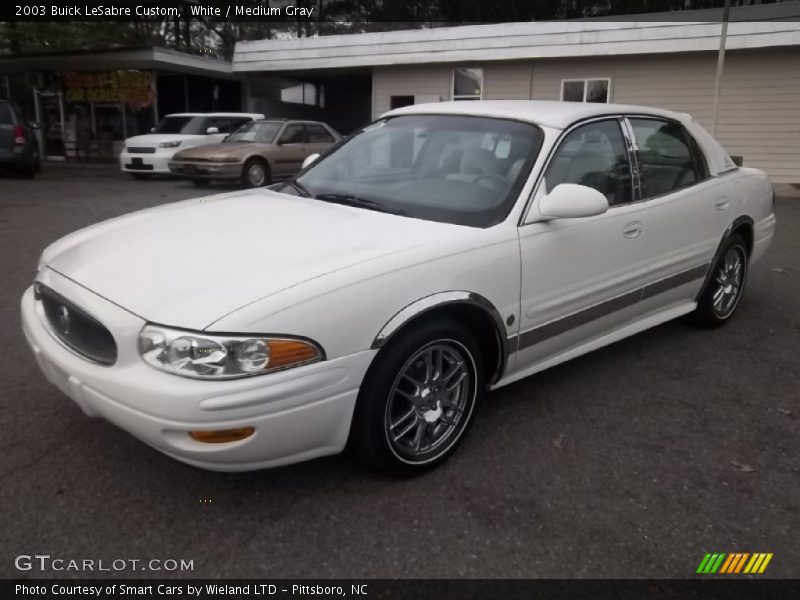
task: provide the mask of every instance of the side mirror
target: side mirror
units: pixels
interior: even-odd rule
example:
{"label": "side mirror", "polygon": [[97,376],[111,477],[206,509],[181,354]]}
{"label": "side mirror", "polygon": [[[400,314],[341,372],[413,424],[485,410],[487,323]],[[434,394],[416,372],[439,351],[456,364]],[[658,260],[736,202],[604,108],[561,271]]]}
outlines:
{"label": "side mirror", "polygon": [[28,124],[31,129],[35,130],[39,130],[40,128],[40,124],[37,122],[29,122]]}
{"label": "side mirror", "polygon": [[302,168],[304,169],[309,166],[313,163],[320,157],[320,153],[313,153],[305,158],[302,163]]}
{"label": "side mirror", "polygon": [[539,212],[544,216],[556,218],[578,218],[598,215],[607,212],[609,206],[605,195],[592,188],[576,184],[564,183],[556,186],[551,192],[540,199],[539,204]]}
{"label": "side mirror", "polygon": [[151,132],[149,133],[155,133],[156,131],[156,127],[151,127],[149,131]]}
{"label": "side mirror", "polygon": [[219,133],[219,129],[216,127],[208,127],[206,131],[206,132],[208,135],[217,134]]}

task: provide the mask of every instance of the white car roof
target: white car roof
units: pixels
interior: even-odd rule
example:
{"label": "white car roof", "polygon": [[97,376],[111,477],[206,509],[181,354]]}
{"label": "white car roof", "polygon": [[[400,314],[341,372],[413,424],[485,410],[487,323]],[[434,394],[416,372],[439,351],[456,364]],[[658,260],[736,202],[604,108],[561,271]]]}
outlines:
{"label": "white car roof", "polygon": [[664,109],[634,105],[533,100],[497,100],[495,101],[455,101],[412,105],[389,111],[381,116],[394,116],[406,114],[438,114],[483,116],[522,120],[559,130],[563,130],[578,121],[606,115],[616,115],[620,114],[661,116],[681,122],[694,136],[706,155],[710,173],[715,175],[736,167],[728,154],[720,144],[688,114]]}
{"label": "white car roof", "polygon": [[249,117],[253,119],[264,119],[265,115],[258,113],[223,112],[198,113],[194,112],[188,112],[186,113],[173,113],[165,115],[167,117],[194,117],[198,116],[219,117]]}
{"label": "white car roof", "polygon": [[523,120],[557,129],[565,129],[576,121],[608,114],[631,113],[641,113],[663,116],[684,121],[687,115],[667,110],[640,106],[616,104],[571,102],[536,100],[500,100],[496,101],[456,101],[413,105],[389,111],[383,116],[405,114],[419,114],[423,113],[477,115]]}

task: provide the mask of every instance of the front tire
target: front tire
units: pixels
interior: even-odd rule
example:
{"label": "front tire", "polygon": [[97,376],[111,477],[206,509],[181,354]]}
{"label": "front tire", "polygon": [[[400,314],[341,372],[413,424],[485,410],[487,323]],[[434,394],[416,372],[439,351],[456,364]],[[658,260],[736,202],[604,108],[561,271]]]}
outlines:
{"label": "front tire", "polygon": [[263,159],[251,158],[243,165],[242,181],[245,186],[250,188],[255,187],[261,187],[267,185],[271,182],[271,178],[269,166]]}
{"label": "front tire", "polygon": [[414,327],[389,343],[377,356],[360,389],[352,426],[349,446],[358,459],[374,467],[397,474],[416,474],[439,465],[452,455],[470,426],[485,389],[483,364],[480,348],[469,330],[458,322],[430,320]]}
{"label": "front tire", "polygon": [[718,327],[728,322],[733,316],[740,303],[746,282],[749,263],[749,255],[746,241],[738,234],[734,234],[727,241],[720,251],[712,267],[710,278],[698,299],[698,305],[693,315],[694,321],[701,326],[710,327]]}

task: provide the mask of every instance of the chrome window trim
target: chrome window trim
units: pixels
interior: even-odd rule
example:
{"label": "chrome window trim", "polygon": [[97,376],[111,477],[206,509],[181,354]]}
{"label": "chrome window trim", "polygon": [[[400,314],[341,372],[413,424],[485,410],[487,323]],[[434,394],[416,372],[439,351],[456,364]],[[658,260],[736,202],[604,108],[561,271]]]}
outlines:
{"label": "chrome window trim", "polygon": [[[625,118],[625,115],[620,113],[610,113],[579,120],[573,123],[568,127],[561,131],[549,152],[543,165],[538,174],[531,192],[525,202],[525,204],[517,224],[518,227],[523,227],[535,224],[525,222],[544,178],[544,175],[552,160],[556,152],[560,147],[566,136],[576,129],[580,127],[594,122],[608,120],[617,120],[622,131],[623,139],[625,135],[623,126],[619,122]],[[631,202],[610,206],[609,210],[615,208],[628,206],[637,202],[633,200]],[[629,166],[630,164],[630,152],[629,154]]]}

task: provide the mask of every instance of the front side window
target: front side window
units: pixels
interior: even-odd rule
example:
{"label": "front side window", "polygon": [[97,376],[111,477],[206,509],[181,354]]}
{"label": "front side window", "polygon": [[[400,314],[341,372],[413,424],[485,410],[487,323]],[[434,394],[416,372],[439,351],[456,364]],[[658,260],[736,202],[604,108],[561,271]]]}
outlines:
{"label": "front side window", "polygon": [[619,123],[615,118],[590,123],[576,128],[566,135],[551,159],[544,176],[545,189],[549,193],[556,186],[562,183],[572,183],[586,186],[596,189],[606,196],[610,206],[624,204],[632,201],[631,171],[625,143]]}
{"label": "front side window", "polygon": [[577,102],[608,103],[610,100],[610,79],[606,78],[600,78],[598,79],[587,79],[563,80],[561,88],[561,101],[567,101]]}
{"label": "front side window", "polygon": [[635,139],[636,155],[639,170],[642,198],[645,199],[664,194],[691,184],[703,178],[702,172],[698,172],[698,166],[683,127],[675,122],[655,119],[629,118]]}
{"label": "front side window", "polygon": [[306,136],[304,126],[301,124],[288,124],[281,135],[279,142],[282,144],[291,144],[306,143]]}
{"label": "front side window", "polygon": [[480,68],[456,68],[453,74],[453,85],[452,96],[453,100],[479,100],[482,98],[483,84],[483,70]]}
{"label": "front side window", "polygon": [[541,147],[543,134],[536,125],[496,118],[441,115],[404,115],[375,122],[362,130],[312,166],[295,181],[310,195],[323,199],[347,198],[375,208],[416,218],[479,227],[487,227],[502,221],[511,209]]}

